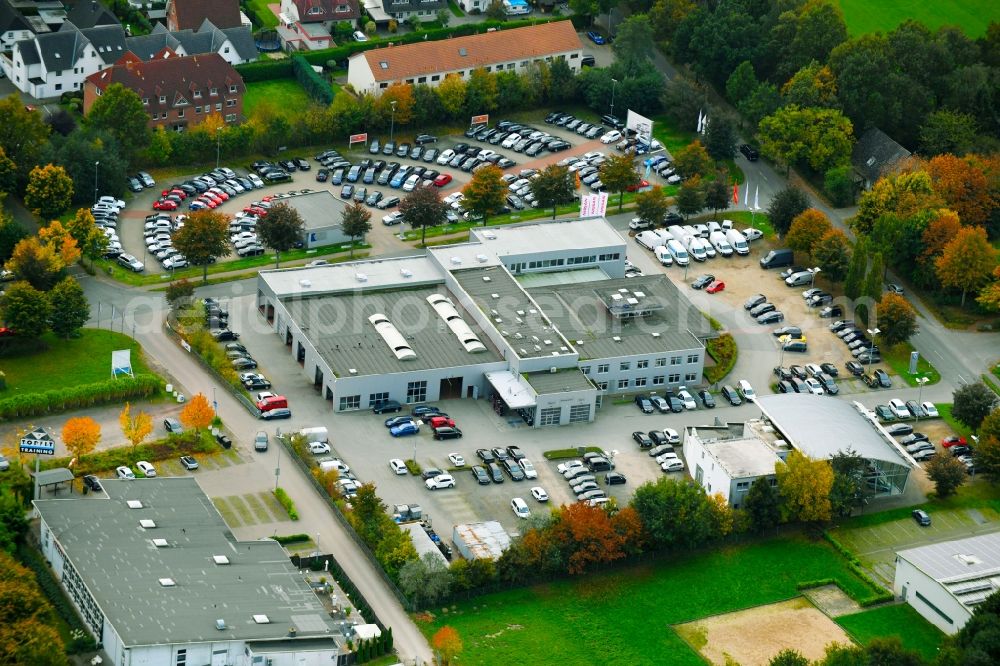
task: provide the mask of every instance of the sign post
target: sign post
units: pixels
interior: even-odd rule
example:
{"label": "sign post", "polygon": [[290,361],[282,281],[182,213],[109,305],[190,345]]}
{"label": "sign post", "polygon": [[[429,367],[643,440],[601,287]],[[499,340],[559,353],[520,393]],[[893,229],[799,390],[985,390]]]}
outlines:
{"label": "sign post", "polygon": [[483,114],[481,115],[475,115],[471,117],[470,127],[478,125],[484,125],[488,124],[489,120],[489,114]]}
{"label": "sign post", "polygon": [[367,133],[358,134],[350,135],[349,140],[349,146],[352,146],[356,143],[367,143],[368,137]]}
{"label": "sign post", "polygon": [[25,434],[20,440],[20,452],[35,454],[35,473],[33,487],[33,499],[39,499],[39,494],[38,475],[40,471],[40,460],[39,455],[49,455],[51,456],[55,454],[55,442],[44,428],[39,427]]}

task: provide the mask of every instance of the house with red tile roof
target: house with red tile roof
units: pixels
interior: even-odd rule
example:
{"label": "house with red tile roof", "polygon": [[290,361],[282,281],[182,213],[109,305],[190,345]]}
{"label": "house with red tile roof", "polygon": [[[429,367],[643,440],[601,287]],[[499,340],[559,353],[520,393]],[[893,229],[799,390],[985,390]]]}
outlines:
{"label": "house with red tile roof", "polygon": [[574,73],[580,72],[583,46],[572,23],[567,20],[506,30],[501,29],[485,33],[435,41],[428,41],[377,48],[354,54],[349,58],[348,83],[359,93],[367,92],[377,95],[394,83],[427,84],[435,87],[448,76],[457,75],[467,80],[473,70],[524,72],[537,63],[554,61],[562,57]]}
{"label": "house with red tile roof", "polygon": [[242,26],[242,18],[238,0],[168,0],[167,15],[167,27],[169,31],[175,31],[188,29],[197,30],[207,18],[216,27],[222,29]]}
{"label": "house with red tile roof", "polygon": [[172,131],[181,131],[204,120],[210,113],[220,114],[227,123],[237,123],[243,119],[243,98],[247,89],[240,74],[217,52],[192,56],[178,56],[170,48],[165,48],[147,63],[132,53],[127,53],[110,68],[94,73],[86,79],[84,86],[84,109],[85,115],[110,84],[119,83],[137,93],[150,118],[149,127],[163,126]]}

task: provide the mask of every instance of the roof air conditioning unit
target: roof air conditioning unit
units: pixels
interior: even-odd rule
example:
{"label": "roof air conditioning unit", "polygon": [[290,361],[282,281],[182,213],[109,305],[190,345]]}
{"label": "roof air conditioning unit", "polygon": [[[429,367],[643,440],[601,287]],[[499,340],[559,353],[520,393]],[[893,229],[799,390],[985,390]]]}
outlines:
{"label": "roof air conditioning unit", "polygon": [[216,620],[216,629],[220,631],[224,631],[227,627],[226,626],[225,620],[220,618]]}
{"label": "roof air conditioning unit", "polygon": [[348,372],[352,375],[357,375],[358,371],[356,370],[358,369],[350,368]]}
{"label": "roof air conditioning unit", "polygon": [[462,259],[456,256],[452,256],[450,262],[454,265],[461,265],[462,263]]}
{"label": "roof air conditioning unit", "polygon": [[534,344],[534,349],[537,353],[538,352],[542,350],[542,347],[541,346],[536,344],[535,346]]}
{"label": "roof air conditioning unit", "polygon": [[399,271],[402,276],[402,277],[407,278],[412,277],[413,273],[409,269],[403,268]]}
{"label": "roof air conditioning unit", "polygon": [[484,231],[482,235],[483,235],[483,237],[489,240],[495,240],[496,236],[494,232],[490,231]]}
{"label": "roof air conditioning unit", "polygon": [[646,293],[637,291],[632,294],[637,298],[644,298]]}
{"label": "roof air conditioning unit", "polygon": [[500,298],[499,294],[495,293],[491,293],[491,298],[495,299],[499,299]]}
{"label": "roof air conditioning unit", "polygon": [[160,578],[158,581],[161,586],[166,587],[172,587],[176,585],[175,581],[170,578]]}
{"label": "roof air conditioning unit", "polygon": [[584,342],[583,340],[576,340],[575,343],[576,345],[581,346],[585,343]]}
{"label": "roof air conditioning unit", "polygon": [[477,254],[476,257],[477,261],[481,263],[486,263],[488,260],[488,256],[484,254]]}
{"label": "roof air conditioning unit", "polygon": [[366,274],[362,273],[357,273],[355,277],[357,281],[363,283],[368,281],[368,278]]}
{"label": "roof air conditioning unit", "polygon": [[537,314],[537,310],[535,309],[529,309],[529,314],[533,314],[531,315]]}
{"label": "roof air conditioning unit", "polygon": [[524,316],[525,312],[522,310],[517,310],[516,313],[519,316]]}
{"label": "roof air conditioning unit", "polygon": [[621,342],[621,337],[619,336],[613,336],[613,338],[612,338],[614,342],[619,343]]}
{"label": "roof air conditioning unit", "polygon": [[310,288],[311,286],[311,281],[307,279],[300,279],[299,283],[301,288]]}
{"label": "roof air conditioning unit", "polygon": [[491,282],[491,277],[487,276],[483,276],[483,282]]}
{"label": "roof air conditioning unit", "polygon": [[655,338],[659,338],[660,337],[660,333],[658,332],[654,332],[650,335]]}
{"label": "roof air conditioning unit", "polygon": [[558,372],[558,368],[554,366],[553,366],[549,368],[549,372],[554,374]]}

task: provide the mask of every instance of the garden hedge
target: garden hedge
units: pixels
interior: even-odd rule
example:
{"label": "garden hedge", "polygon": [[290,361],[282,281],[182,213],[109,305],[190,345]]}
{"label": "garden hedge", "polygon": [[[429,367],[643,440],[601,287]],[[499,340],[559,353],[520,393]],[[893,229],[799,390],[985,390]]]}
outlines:
{"label": "garden hedge", "polygon": [[294,55],[292,59],[292,66],[296,79],[310,97],[315,101],[325,106],[330,104],[333,100],[333,93],[331,87],[324,77],[316,72],[305,58],[300,55]]}
{"label": "garden hedge", "polygon": [[134,377],[121,377],[101,382],[57,389],[39,393],[30,393],[11,397],[0,400],[0,420],[30,417],[95,406],[110,403],[119,403],[129,399],[149,397],[158,393],[162,387],[162,380],[154,375],[141,374]]}

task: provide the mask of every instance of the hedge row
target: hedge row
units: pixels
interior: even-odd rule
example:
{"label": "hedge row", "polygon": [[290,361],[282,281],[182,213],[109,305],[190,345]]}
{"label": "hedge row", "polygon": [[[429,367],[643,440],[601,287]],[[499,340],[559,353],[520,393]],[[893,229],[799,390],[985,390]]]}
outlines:
{"label": "hedge row", "polygon": [[72,642],[66,645],[66,651],[70,654],[77,654],[92,651],[96,644],[90,633],[86,629],[78,613],[53,575],[41,553],[34,548],[26,544],[20,544],[17,549],[17,559],[25,566],[34,572],[37,583],[60,618],[68,625],[72,637]]}
{"label": "hedge row", "polygon": [[287,493],[283,488],[277,487],[273,492],[278,501],[286,511],[291,520],[296,521],[299,519],[293,500],[289,497]]}
{"label": "hedge row", "polygon": [[278,536],[271,537],[280,544],[285,545],[308,542],[311,537],[307,534],[292,534],[294,535]]}
{"label": "hedge row", "polygon": [[101,382],[51,390],[43,393],[31,393],[14,396],[0,400],[0,420],[29,417],[89,407],[136,398],[144,398],[157,394],[162,388],[162,380],[154,375],[141,374],[134,377],[121,377]]}
{"label": "hedge row", "polygon": [[319,556],[306,556],[292,555],[290,559],[296,567],[306,567],[315,572],[326,570],[334,578],[341,589],[349,598],[352,604],[366,623],[374,623],[383,626],[360,591],[342,568],[334,557],[329,555]]}
{"label": "hedge row", "polygon": [[241,65],[237,66],[236,69],[242,77],[245,83],[249,83],[279,79],[292,78],[294,73],[291,59],[286,58],[282,59],[269,59]]}
{"label": "hedge row", "polygon": [[295,54],[292,58],[292,66],[296,79],[310,97],[315,101],[325,106],[330,104],[333,100],[333,93],[331,87],[324,77],[316,72],[304,57]]}
{"label": "hedge row", "polygon": [[870,577],[852,551],[844,546],[828,531],[824,531],[823,535],[826,541],[832,545],[848,562],[848,568],[872,589],[873,593],[871,596],[856,600],[861,607],[867,607],[891,601],[894,599],[894,594],[878,583]]}

